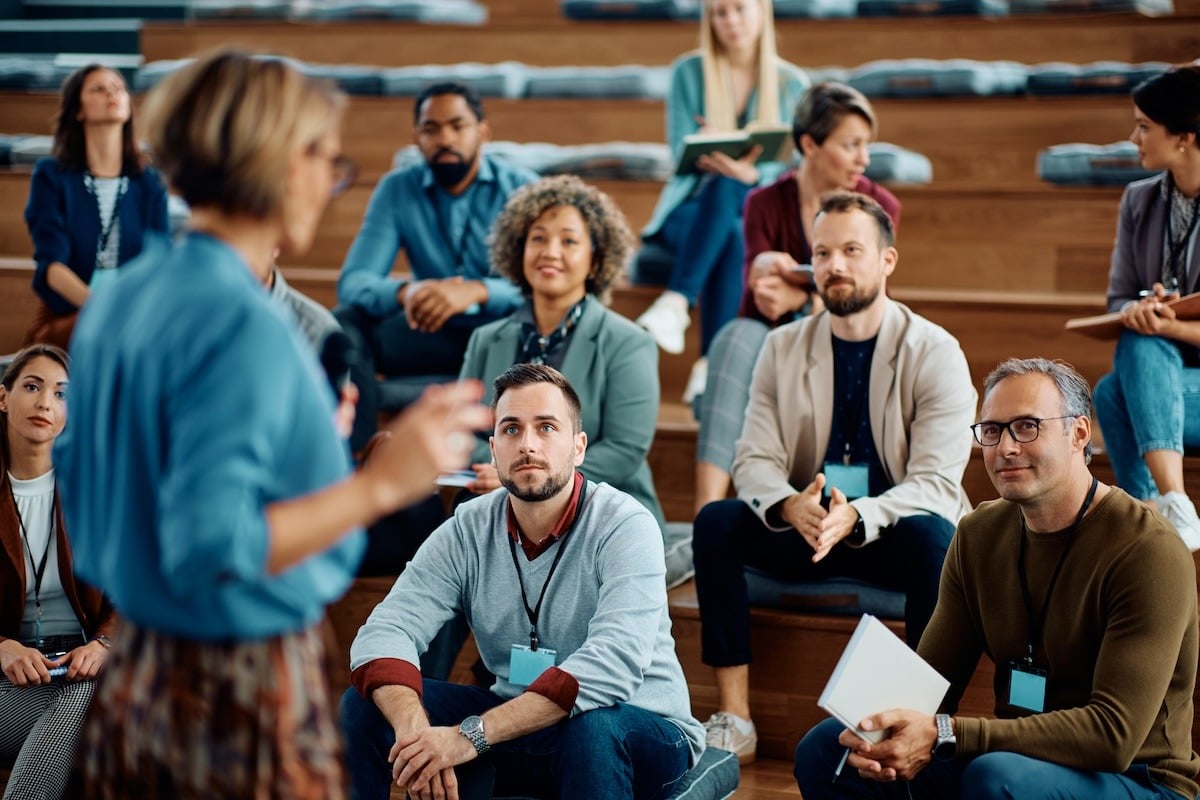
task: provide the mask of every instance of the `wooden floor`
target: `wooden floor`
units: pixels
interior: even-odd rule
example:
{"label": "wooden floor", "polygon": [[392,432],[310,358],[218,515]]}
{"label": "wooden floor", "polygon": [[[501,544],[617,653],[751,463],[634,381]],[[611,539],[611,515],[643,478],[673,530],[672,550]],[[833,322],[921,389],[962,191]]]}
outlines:
{"label": "wooden floor", "polygon": [[763,759],[742,768],[740,786],[733,796],[739,800],[776,800],[780,798],[794,798],[801,797],[792,774],[792,764],[786,761],[770,759]]}

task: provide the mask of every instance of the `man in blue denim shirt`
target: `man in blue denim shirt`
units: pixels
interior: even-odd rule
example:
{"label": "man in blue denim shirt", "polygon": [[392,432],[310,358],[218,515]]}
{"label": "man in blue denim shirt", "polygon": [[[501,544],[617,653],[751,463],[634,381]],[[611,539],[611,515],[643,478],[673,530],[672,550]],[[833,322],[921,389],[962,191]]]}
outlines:
{"label": "man in blue denim shirt", "polygon": [[[357,453],[374,431],[379,400],[375,373],[388,376],[457,375],[471,332],[480,325],[510,313],[522,302],[517,286],[491,271],[486,242],[490,226],[512,192],[537,178],[531,171],[485,155],[482,146],[491,136],[480,98],[468,87],[455,83],[437,83],[425,89],[415,102],[413,138],[424,161],[402,166],[383,176],[373,194],[361,228],[346,257],[338,283],[336,315],[358,351],[352,377],[361,394],[351,445]],[[411,280],[388,276],[402,248],[407,256]]]}

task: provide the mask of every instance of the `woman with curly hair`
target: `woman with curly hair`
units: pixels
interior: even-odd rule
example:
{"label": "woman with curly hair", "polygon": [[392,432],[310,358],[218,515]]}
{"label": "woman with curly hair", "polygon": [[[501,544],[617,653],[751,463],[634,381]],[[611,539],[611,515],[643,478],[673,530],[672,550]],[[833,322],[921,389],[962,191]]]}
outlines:
{"label": "woman with curly hair", "polygon": [[[581,398],[588,449],[581,471],[592,481],[605,482],[637,498],[666,526],[646,458],[654,436],[659,404],[656,343],[648,333],[604,305],[613,282],[624,269],[634,241],[624,216],[608,196],[574,176],[555,176],[521,188],[509,200],[492,228],[491,258],[497,271],[518,285],[528,301],[508,317],[478,328],[470,338],[460,378],[479,378],[490,388],[493,379],[515,363],[548,364],[564,373]],[[476,477],[468,489],[479,494],[500,487],[486,438],[479,437],[472,462]]]}
{"label": "woman with curly hair", "polygon": [[96,63],[76,70],[63,84],[54,133],[53,155],[36,163],[24,216],[34,245],[35,272],[32,286],[40,301],[25,343],[44,342],[67,348],[77,313],[100,283],[116,274],[116,268],[141,253],[147,235],[155,232],[165,235],[168,229],[167,192],[156,170],[145,165],[136,145],[129,92],[121,75]]}

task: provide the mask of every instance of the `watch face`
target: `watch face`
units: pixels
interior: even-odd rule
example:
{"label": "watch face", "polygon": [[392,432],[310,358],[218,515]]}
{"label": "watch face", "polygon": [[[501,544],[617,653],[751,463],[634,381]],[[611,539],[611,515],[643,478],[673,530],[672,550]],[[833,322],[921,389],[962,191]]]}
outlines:
{"label": "watch face", "polygon": [[460,726],[461,730],[465,733],[477,733],[482,732],[483,728],[482,719],[478,716],[470,716],[463,720]]}

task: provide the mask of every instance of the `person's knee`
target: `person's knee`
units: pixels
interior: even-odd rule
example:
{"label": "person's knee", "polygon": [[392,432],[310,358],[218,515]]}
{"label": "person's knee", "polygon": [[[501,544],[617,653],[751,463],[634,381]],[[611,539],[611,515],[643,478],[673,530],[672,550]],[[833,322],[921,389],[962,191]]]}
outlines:
{"label": "person's knee", "polygon": [[1102,414],[1102,409],[1106,411],[1117,408],[1117,399],[1120,389],[1120,382],[1116,373],[1108,373],[1101,377],[1094,388],[1093,399],[1098,416]]}
{"label": "person's knee", "polygon": [[844,749],[838,742],[838,736],[845,727],[835,719],[826,719],[809,730],[795,748],[793,775],[803,796],[808,800],[825,796],[832,785],[833,775]]}
{"label": "person's knee", "polygon": [[351,749],[373,741],[372,732],[384,721],[382,714],[374,703],[362,696],[356,688],[350,687],[343,694],[339,703],[339,713],[341,724],[347,747]]}
{"label": "person's knee", "polygon": [[727,559],[731,556],[731,545],[738,528],[737,521],[742,513],[743,501],[726,499],[709,503],[700,510],[693,524],[693,553],[696,560],[711,558]]}
{"label": "person's knee", "polygon": [[962,782],[963,796],[985,800],[1017,800],[1039,796],[1043,786],[1043,776],[1030,768],[1033,759],[1013,753],[996,752],[982,755],[972,760],[965,769]]}

